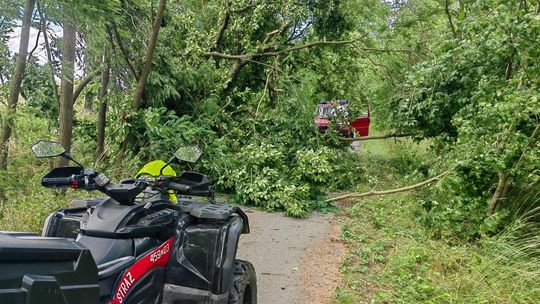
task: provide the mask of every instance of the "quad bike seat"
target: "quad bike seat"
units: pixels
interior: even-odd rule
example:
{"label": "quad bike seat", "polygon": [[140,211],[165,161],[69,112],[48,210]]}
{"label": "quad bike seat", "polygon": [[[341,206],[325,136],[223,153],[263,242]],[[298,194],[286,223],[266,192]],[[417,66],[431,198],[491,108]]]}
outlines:
{"label": "quad bike seat", "polygon": [[[0,303],[26,303],[15,300],[31,297],[40,290],[48,290],[52,294],[56,294],[58,290],[81,290],[81,295],[87,295],[95,300],[81,303],[98,303],[99,299],[103,299],[109,297],[117,277],[122,271],[134,263],[136,254],[133,250],[145,251],[153,245],[150,239],[112,239],[81,236],[76,241],[72,239],[48,237],[43,237],[28,233],[9,232],[0,234],[0,280],[3,288],[7,283],[11,288],[7,290],[0,289]],[[55,299],[50,301],[40,302],[41,296],[35,296],[36,301],[27,303],[70,303]],[[34,291],[29,290],[29,286],[35,286]],[[44,283],[46,285],[45,289],[41,289]]]}
{"label": "quad bike seat", "polygon": [[94,304],[99,301],[98,270],[90,251],[82,245],[72,240],[61,238],[48,238],[29,234],[13,233],[0,233],[0,283],[0,303],[21,304],[55,303],[62,304]]}
{"label": "quad bike seat", "polygon": [[133,248],[134,248],[133,240],[129,239],[122,239],[100,238],[81,235],[77,239],[78,242],[89,248],[92,255],[97,265],[103,264],[125,256],[134,256]]}
{"label": "quad bike seat", "polygon": [[39,261],[70,261],[76,259],[80,254],[83,247],[72,241],[62,238],[48,238],[30,234],[12,233],[0,233],[0,262],[19,261],[17,262],[30,261],[34,262]]}

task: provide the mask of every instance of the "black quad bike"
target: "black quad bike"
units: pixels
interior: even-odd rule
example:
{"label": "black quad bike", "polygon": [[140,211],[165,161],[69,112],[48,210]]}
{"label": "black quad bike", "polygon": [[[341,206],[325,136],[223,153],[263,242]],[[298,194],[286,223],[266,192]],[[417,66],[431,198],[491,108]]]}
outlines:
{"label": "black quad bike", "polygon": [[[249,233],[248,217],[239,207],[215,204],[211,184],[205,175],[193,172],[185,172],[179,176],[166,176],[162,174],[155,178],[142,177],[113,184],[106,175],[84,168],[57,142],[40,141],[31,148],[37,157],[61,156],[75,162],[79,166],[55,168],[42,178],[42,185],[51,188],[70,188],[100,191],[108,197],[77,201],[78,207],[59,210],[48,217],[44,225],[43,236],[18,232],[0,232],[0,303],[51,304],[106,304],[209,303],[230,303],[253,304],[257,303],[257,288],[254,268],[251,263],[235,259],[240,234]],[[178,149],[167,165],[177,162],[196,162],[203,153],[197,146],[185,146]],[[177,204],[171,203],[170,195],[178,195]],[[207,198],[208,203],[197,201],[193,197]]]}

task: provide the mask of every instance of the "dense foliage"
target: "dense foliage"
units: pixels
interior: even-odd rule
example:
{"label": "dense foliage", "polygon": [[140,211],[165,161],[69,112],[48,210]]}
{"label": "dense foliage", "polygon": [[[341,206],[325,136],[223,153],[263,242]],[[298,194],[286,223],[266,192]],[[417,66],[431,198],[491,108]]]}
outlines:
{"label": "dense foliage", "polygon": [[449,8],[455,25],[454,34],[449,32],[440,39],[440,45],[434,48],[430,58],[419,63],[410,71],[388,104],[393,109],[391,113],[392,125],[403,131],[414,133],[419,138],[432,138],[442,163],[456,172],[447,180],[445,189],[426,198],[425,204],[430,212],[429,224],[439,231],[448,230],[471,237],[477,236],[479,232],[490,233],[500,230],[504,214],[499,214],[497,219],[484,222],[486,211],[489,216],[501,209],[515,207],[519,193],[538,190],[540,159],[538,137],[540,114],[538,66],[540,25],[537,3],[522,1],[477,1]]}
{"label": "dense foliage", "polygon": [[[39,230],[48,213],[87,193],[40,188],[40,177],[55,164],[32,157],[29,146],[39,138],[59,140],[82,162],[118,179],[133,175],[147,160],[168,159],[178,145],[197,144],[205,151],[203,159],[191,168],[207,173],[222,196],[232,202],[301,217],[313,210],[329,208],[323,201],[331,192],[379,190],[413,184],[447,171],[445,178],[417,193],[380,198],[369,206],[364,202],[352,206],[342,235],[350,250],[343,267],[345,286],[337,292],[339,303],[359,303],[358,293],[372,295],[374,302],[427,303],[533,302],[540,295],[537,235],[540,170],[540,0],[287,0],[151,1],[9,0],[0,2],[0,229]],[[412,140],[371,141],[356,152],[332,130],[323,135],[313,126],[313,113],[319,100],[350,99],[352,118],[370,108],[378,133],[409,134]],[[29,54],[17,54],[17,46],[24,41],[26,25]],[[364,291],[366,279],[377,288]]]}

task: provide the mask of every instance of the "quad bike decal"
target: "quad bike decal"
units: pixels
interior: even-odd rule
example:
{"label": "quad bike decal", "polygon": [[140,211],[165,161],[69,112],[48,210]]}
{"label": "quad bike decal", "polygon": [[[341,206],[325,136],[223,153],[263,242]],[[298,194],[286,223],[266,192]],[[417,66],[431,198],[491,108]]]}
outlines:
{"label": "quad bike decal", "polygon": [[149,253],[126,270],[116,287],[114,294],[114,298],[108,304],[122,304],[131,287],[135,285],[139,279],[151,270],[158,267],[166,267],[169,260],[173,243],[173,238],[171,237],[159,247]]}

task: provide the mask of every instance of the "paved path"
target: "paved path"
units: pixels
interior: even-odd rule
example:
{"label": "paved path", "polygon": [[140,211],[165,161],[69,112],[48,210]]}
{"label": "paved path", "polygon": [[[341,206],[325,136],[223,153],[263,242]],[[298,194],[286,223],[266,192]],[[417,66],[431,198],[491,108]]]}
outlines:
{"label": "paved path", "polygon": [[[306,219],[299,219],[286,217],[279,213],[268,213],[256,210],[246,210],[250,220],[251,234],[241,236],[238,252],[238,258],[253,262],[257,272],[258,286],[258,304],[293,304],[308,303],[306,292],[306,288],[302,285],[305,280],[306,273],[300,273],[308,271],[311,265],[305,266],[305,260],[308,252],[313,250],[313,246],[320,243],[324,243],[325,239],[329,238],[332,215],[315,214]],[[303,258],[304,266],[300,265]]]}

